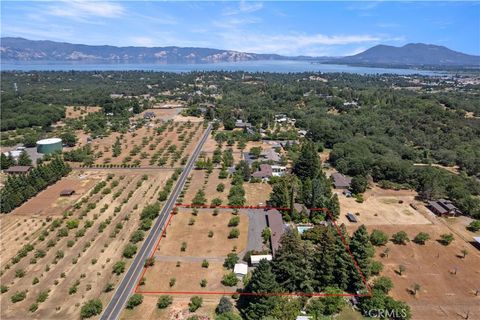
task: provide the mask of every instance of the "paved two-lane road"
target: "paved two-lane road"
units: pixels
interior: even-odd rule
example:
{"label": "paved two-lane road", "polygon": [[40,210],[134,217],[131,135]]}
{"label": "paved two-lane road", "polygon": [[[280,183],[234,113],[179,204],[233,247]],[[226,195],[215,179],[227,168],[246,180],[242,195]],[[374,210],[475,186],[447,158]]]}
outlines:
{"label": "paved two-lane road", "polygon": [[171,194],[165,203],[159,215],[146,239],[133,261],[122,280],[119,284],[110,302],[101,316],[101,320],[115,320],[119,318],[125,304],[136,285],[143,269],[145,261],[151,254],[170,214],[183,187],[187,178],[192,170],[204,144],[206,141],[211,131],[210,123],[207,128],[180,176]]}

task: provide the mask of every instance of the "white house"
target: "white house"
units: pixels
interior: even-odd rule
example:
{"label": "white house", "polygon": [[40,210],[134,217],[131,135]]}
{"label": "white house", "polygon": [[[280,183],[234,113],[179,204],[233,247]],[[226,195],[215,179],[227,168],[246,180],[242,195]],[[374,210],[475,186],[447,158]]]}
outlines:
{"label": "white house", "polygon": [[284,166],[273,165],[271,166],[272,172],[272,176],[280,177],[284,175],[285,175],[286,171],[286,167]]}
{"label": "white house", "polygon": [[272,255],[268,254],[266,255],[251,255],[250,257],[250,261],[252,266],[257,266],[260,262],[263,258],[264,259],[268,261],[271,261],[272,259]]}

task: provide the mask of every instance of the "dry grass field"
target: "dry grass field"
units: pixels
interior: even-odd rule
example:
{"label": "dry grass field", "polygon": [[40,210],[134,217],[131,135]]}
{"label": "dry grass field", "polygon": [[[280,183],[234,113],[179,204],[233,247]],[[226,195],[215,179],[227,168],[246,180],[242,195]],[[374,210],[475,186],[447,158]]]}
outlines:
{"label": "dry grass field", "polygon": [[153,320],[157,319],[168,320],[187,320],[190,316],[195,315],[199,317],[199,319],[214,319],[215,315],[215,309],[218,303],[218,297],[202,296],[203,300],[202,307],[193,313],[188,311],[189,296],[184,296],[174,295],[173,304],[167,309],[158,309],[156,305],[158,299],[158,295],[144,295],[143,303],[139,306],[132,310],[125,309],[120,319],[125,320],[136,320],[140,319],[145,320]]}
{"label": "dry grass field", "polygon": [[[167,167],[180,166],[188,157],[193,151],[203,132],[203,128],[202,123],[184,122],[162,122],[155,120],[148,125],[124,134],[115,132],[106,137],[94,139],[90,144],[95,155],[94,164],[98,166],[121,165],[131,165],[145,167],[156,167],[160,166]],[[113,146],[119,138],[121,148],[119,155],[115,156],[113,150]],[[163,132],[157,132],[157,128],[164,127]],[[78,163],[73,163],[72,166],[78,166]]]}
{"label": "dry grass field", "polygon": [[[475,297],[475,290],[480,289],[480,253],[475,247],[456,236],[454,241],[449,246],[445,246],[436,241],[442,234],[452,232],[442,224],[432,224],[430,225],[410,225],[403,229],[398,226],[381,226],[369,227],[370,231],[374,229],[379,229],[390,235],[401,230],[406,231],[411,240],[420,232],[428,232],[432,238],[424,245],[419,245],[411,242],[406,245],[396,245],[390,242],[386,246],[390,250],[387,257],[379,257],[385,248],[376,248],[377,260],[384,264],[384,270],[382,274],[391,278],[395,284],[391,294],[394,298],[404,301],[412,307],[413,319],[464,319],[469,311],[469,319],[480,319],[480,295]],[[416,296],[410,292],[415,282],[422,287]],[[400,277],[398,270],[400,265],[404,265],[406,270]],[[462,249],[468,250],[468,255],[463,259]]]}
{"label": "dry grass field", "polygon": [[[113,264],[123,259],[128,266],[131,260],[122,258],[123,247],[129,242],[131,233],[138,228],[140,212],[146,204],[155,202],[158,192],[173,171],[144,170],[140,172],[111,169],[107,172],[95,170],[83,172],[87,176],[91,175],[97,177],[99,181],[105,181],[107,185],[94,195],[90,190],[84,190],[82,197],[75,205],[56,218],[50,219],[34,220],[26,215],[13,213],[9,214],[10,234],[18,234],[21,240],[32,245],[32,250],[16,261],[6,258],[7,254],[2,251],[1,283],[9,288],[1,297],[1,319],[24,319],[28,318],[47,319],[77,319],[82,304],[89,299],[100,298],[105,306],[111,297],[113,290],[107,293],[103,291],[108,282],[116,285],[121,277],[112,273]],[[48,298],[37,305],[38,309],[33,312],[29,311],[39,295],[48,292]],[[16,292],[26,292],[26,299],[15,303],[11,299]],[[2,245],[9,246],[12,240],[5,240],[2,231]],[[79,177],[73,174],[67,179],[74,179]],[[25,224],[32,227],[25,229]]]}
{"label": "dry grass field", "polygon": [[407,225],[430,224],[431,222],[422,215],[419,211],[414,209],[411,204],[421,206],[421,203],[415,200],[416,192],[409,190],[398,190],[400,191],[382,189],[377,187],[373,187],[364,193],[364,203],[357,203],[354,197],[347,198],[342,194],[342,190],[334,190],[338,193],[340,204],[341,214],[338,220],[340,223],[351,224],[347,219],[345,215],[350,212],[356,215],[358,220],[358,224],[373,225]]}
{"label": "dry grass field", "polygon": [[[236,288],[224,286],[221,282],[223,275],[230,272],[222,265],[228,253],[235,252],[242,256],[247,247],[249,218],[245,212],[239,211],[240,223],[236,228],[240,231],[239,238],[229,239],[229,232],[234,227],[228,227],[229,220],[234,216],[231,210],[219,210],[218,215],[214,215],[213,209],[200,209],[196,216],[192,213],[193,209],[189,208],[179,208],[177,213],[173,216],[166,230],[165,236],[161,239],[155,255],[155,266],[147,268],[144,275],[145,284],[138,287],[137,291],[142,292],[234,292]],[[200,282],[203,278],[208,281],[205,287],[201,287]],[[206,259],[209,263],[208,268],[202,267],[202,263]],[[170,281],[174,277],[176,281],[174,285],[170,285]],[[181,246],[185,246],[183,252]]]}
{"label": "dry grass field", "polygon": [[99,112],[103,109],[101,107],[89,106],[66,106],[66,114],[65,112],[66,119],[73,119],[82,118],[86,116],[87,114],[92,113]]}

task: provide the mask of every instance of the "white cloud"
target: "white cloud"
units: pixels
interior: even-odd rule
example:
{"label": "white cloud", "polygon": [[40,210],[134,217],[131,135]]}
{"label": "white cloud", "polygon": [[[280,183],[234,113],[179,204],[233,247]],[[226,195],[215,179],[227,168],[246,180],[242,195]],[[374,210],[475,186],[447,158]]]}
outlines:
{"label": "white cloud", "polygon": [[[223,39],[224,47],[234,50],[258,53],[273,53],[285,55],[335,55],[348,53],[353,54],[365,49],[366,47],[388,41],[399,41],[400,37],[395,38],[386,36],[365,34],[353,35],[295,34],[290,34],[286,35],[280,34],[274,35],[256,34],[238,31],[234,32],[227,31],[218,33],[219,37]],[[352,52],[351,45],[364,44]]]}
{"label": "white cloud", "polygon": [[244,14],[251,13],[261,10],[263,7],[263,3],[261,2],[253,2],[241,0],[237,8],[231,8],[227,9],[222,13],[227,16],[240,14]]}
{"label": "white cloud", "polygon": [[70,18],[75,20],[86,21],[91,18],[115,18],[123,16],[126,12],[124,7],[117,3],[102,1],[73,0],[75,1],[63,1],[57,4],[48,7],[48,14],[61,17]]}

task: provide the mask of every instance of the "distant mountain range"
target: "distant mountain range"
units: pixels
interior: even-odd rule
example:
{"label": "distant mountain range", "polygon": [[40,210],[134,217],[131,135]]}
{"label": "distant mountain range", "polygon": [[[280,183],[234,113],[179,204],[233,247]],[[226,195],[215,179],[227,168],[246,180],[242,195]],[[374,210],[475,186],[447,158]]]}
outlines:
{"label": "distant mountain range", "polygon": [[480,67],[480,56],[470,55],[454,51],[442,46],[423,44],[408,44],[402,47],[396,47],[384,45],[378,45],[356,55],[336,58],[330,57],[309,57],[305,56],[291,57],[274,54],[260,54],[218,49],[168,46],[170,47],[134,47],[98,46],[66,43],[45,40],[37,41],[11,37],[2,37],[0,47],[0,56],[3,61],[69,61],[126,62],[134,63],[149,62],[157,62],[170,64],[177,63],[208,63],[271,60],[303,60],[342,64],[377,66],[405,66],[409,67],[440,66],[450,67],[455,66],[465,66]]}
{"label": "distant mountain range", "polygon": [[401,47],[397,47],[385,45],[378,45],[358,54],[337,59],[333,63],[364,65],[377,65],[416,66],[473,66],[480,67],[480,56],[470,55],[455,51],[442,46],[418,43],[413,44],[408,44]]}

